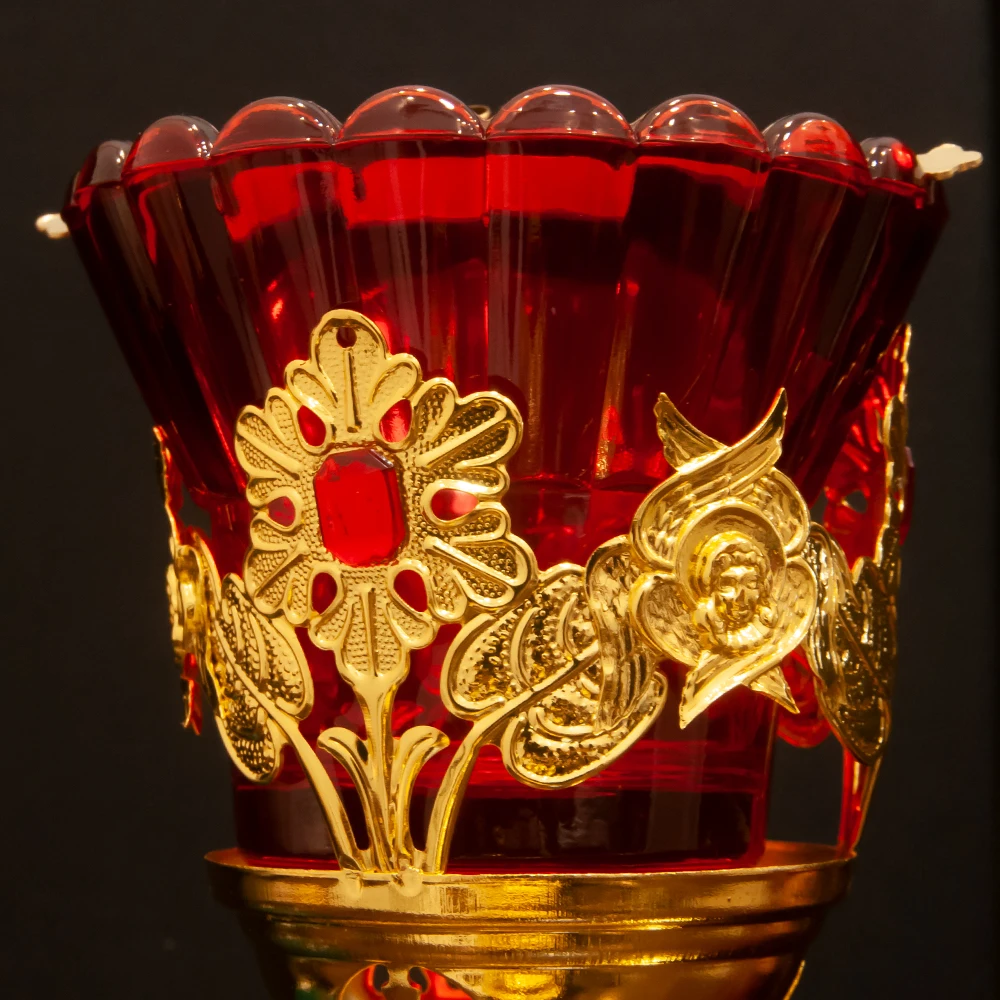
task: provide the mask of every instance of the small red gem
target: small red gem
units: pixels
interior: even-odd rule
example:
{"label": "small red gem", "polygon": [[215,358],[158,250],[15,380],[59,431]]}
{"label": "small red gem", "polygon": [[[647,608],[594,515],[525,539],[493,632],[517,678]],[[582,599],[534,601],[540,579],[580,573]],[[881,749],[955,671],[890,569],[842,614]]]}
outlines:
{"label": "small red gem", "polygon": [[337,559],[350,566],[363,566],[385,561],[396,555],[406,539],[406,528],[396,469],[391,460],[367,448],[332,453],[325,461],[316,475],[314,485],[323,542],[328,551]]}
{"label": "small red gem", "polygon": [[408,434],[412,418],[412,407],[409,400],[405,399],[393,404],[382,418],[379,425],[382,436],[386,441],[395,442],[404,440]]}
{"label": "small red gem", "polygon": [[428,604],[426,588],[420,574],[412,570],[402,570],[394,579],[393,586],[398,596],[409,606],[419,612],[426,611]]}
{"label": "small red gem", "polygon": [[282,526],[287,527],[294,523],[295,513],[295,509],[294,504],[290,498],[286,496],[280,496],[272,500],[268,505],[268,513],[272,521]]}
{"label": "small red gem", "polygon": [[307,443],[313,446],[320,446],[326,438],[326,425],[322,419],[306,406],[301,406],[298,411],[297,417],[302,436]]}
{"label": "small red gem", "polygon": [[431,509],[435,516],[442,520],[453,520],[473,510],[477,504],[477,498],[474,494],[461,490],[444,488],[436,491],[431,499]]}
{"label": "small red gem", "polygon": [[333,577],[327,573],[319,573],[313,578],[311,600],[313,610],[318,613],[324,612],[333,602],[337,594],[337,585]]}

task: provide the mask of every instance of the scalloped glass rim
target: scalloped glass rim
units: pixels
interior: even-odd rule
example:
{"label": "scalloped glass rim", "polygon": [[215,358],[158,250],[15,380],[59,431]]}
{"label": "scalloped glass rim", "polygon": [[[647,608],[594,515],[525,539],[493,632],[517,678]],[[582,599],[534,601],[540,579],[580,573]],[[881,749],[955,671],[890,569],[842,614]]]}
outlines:
{"label": "scalloped glass rim", "polygon": [[[267,97],[250,102],[231,116],[218,132],[207,122],[193,116],[169,115],[154,122],[138,137],[122,170],[127,173],[168,165],[175,171],[212,159],[267,149],[295,148],[307,145],[318,151],[342,144],[439,138],[515,142],[533,139],[592,140],[619,142],[636,148],[703,144],[727,145],[752,150],[777,163],[810,160],[837,164],[855,172],[861,181],[868,172],[873,179],[886,178],[886,167],[867,154],[871,138],[860,143],[832,118],[809,112],[783,116],[761,131],[737,106],[712,95],[691,93],[672,97],[655,105],[630,124],[611,102],[584,88],[565,85],[547,85],[530,88],[505,103],[493,117],[484,121],[471,107],[447,92],[424,84],[391,87],[366,99],[345,118],[342,127],[336,117],[314,102],[287,97]],[[224,141],[244,129],[247,118],[267,107],[273,121],[280,107],[310,111],[320,127],[308,136],[259,135],[232,143]],[[172,152],[157,157],[148,154],[164,126],[184,122],[198,126],[188,157]],[[783,123],[794,122],[826,132],[838,141],[834,144],[812,141],[800,142],[797,148],[785,148],[773,139]],[[559,123],[536,114],[536,124],[516,122],[530,106],[536,109],[552,96],[562,99],[566,121]],[[590,103],[597,128],[580,127],[569,116],[573,111],[569,104]],[[412,129],[398,112],[380,113],[400,98],[413,105]],[[703,106],[704,118],[676,122],[670,112]],[[911,171],[892,171],[894,181],[914,184]],[[898,144],[903,159],[913,154],[897,140],[880,139]],[[102,174],[97,183],[118,179]],[[721,127],[711,128],[712,115]],[[431,125],[434,111],[439,122]]]}

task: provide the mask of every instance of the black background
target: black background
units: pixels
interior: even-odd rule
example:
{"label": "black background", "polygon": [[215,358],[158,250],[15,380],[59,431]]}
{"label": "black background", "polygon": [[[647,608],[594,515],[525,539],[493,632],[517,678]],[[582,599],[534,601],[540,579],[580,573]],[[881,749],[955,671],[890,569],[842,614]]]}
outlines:
{"label": "black background", "polygon": [[[0,742],[6,765],[0,800],[4,916],[0,995],[11,998],[262,998],[263,990],[234,919],[210,899],[200,855],[233,842],[225,764],[214,736],[198,740],[177,726],[177,685],[165,622],[166,527],[153,472],[150,423],[69,243],[50,243],[31,231],[36,214],[59,207],[65,186],[89,147],[105,138],[130,138],[158,116],[182,111],[221,123],[250,99],[279,93],[316,100],[343,119],[365,96],[397,83],[427,83],[495,108],[527,86],[561,81],[596,89],[632,118],[674,93],[714,92],[740,105],[761,126],[790,111],[817,110],[839,119],[856,136],[895,134],[920,151],[947,139],[990,153],[988,3],[969,0],[797,3],[605,0],[599,3],[281,2],[47,2],[7,7],[3,16],[3,85],[2,362],[3,631]],[[917,514],[904,562],[901,662],[892,742],[880,780],[853,888],[812,950],[798,998],[990,997],[993,895],[991,808],[995,587],[993,464],[994,359],[991,165],[948,184],[953,217],[914,304],[911,442],[918,466]],[[810,753],[786,750],[779,755],[773,833],[830,840],[837,808],[837,752],[831,745]]]}

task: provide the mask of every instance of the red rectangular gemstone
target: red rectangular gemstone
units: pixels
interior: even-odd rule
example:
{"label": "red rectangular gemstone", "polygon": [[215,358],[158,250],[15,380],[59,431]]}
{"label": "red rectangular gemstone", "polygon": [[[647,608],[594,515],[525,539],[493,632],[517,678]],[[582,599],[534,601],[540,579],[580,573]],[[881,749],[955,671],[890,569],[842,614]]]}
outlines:
{"label": "red rectangular gemstone", "polygon": [[314,487],[324,545],[335,558],[350,566],[370,565],[388,560],[395,556],[406,539],[406,530],[396,466],[389,459],[370,449],[354,449],[331,453],[314,478]]}

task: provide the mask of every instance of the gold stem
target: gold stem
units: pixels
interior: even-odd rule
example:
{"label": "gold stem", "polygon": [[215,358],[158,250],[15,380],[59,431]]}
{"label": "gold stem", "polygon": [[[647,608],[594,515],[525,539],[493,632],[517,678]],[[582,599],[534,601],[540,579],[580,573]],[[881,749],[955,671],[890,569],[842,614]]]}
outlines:
{"label": "gold stem", "polygon": [[397,819],[395,833],[395,847],[399,867],[409,867],[413,865],[415,852],[410,829],[410,807],[414,786],[420,771],[428,759],[449,743],[448,737],[442,732],[432,727],[413,727],[405,732],[394,744],[394,754],[390,779],[392,799]]}
{"label": "gold stem", "polygon": [[394,683],[388,691],[372,691],[365,687],[354,690],[362,711],[366,732],[365,744],[368,751],[368,760],[365,767],[369,780],[372,804],[371,813],[368,818],[370,840],[381,870],[391,870],[396,859],[390,838],[390,831],[395,828],[389,785],[389,763],[392,759],[391,710],[396,686]]}
{"label": "gold stem", "polygon": [[[318,799],[338,855],[338,862],[342,868],[362,868],[360,853],[356,844],[344,806],[335,785],[313,749],[301,734],[296,723],[284,713],[275,708],[277,715],[273,716],[285,735],[297,756]],[[284,716],[284,721],[278,716]]]}
{"label": "gold stem", "polygon": [[403,648],[403,670],[393,668],[387,673],[380,674],[379,650],[375,628],[377,610],[373,588],[367,584],[360,591],[360,616],[366,639],[370,672],[350,682],[363,715],[368,755],[365,767],[374,808],[368,818],[370,842],[380,870],[390,870],[396,861],[391,832],[395,827],[390,788],[390,765],[393,755],[393,740],[391,732],[391,712],[395,693],[402,678],[409,673],[409,651]]}
{"label": "gold stem", "polygon": [[[363,813],[366,830],[378,829],[379,817],[378,811],[372,797],[372,789],[368,774],[367,765],[353,747],[362,742],[352,731],[337,726],[318,734],[317,745],[332,756],[346,771],[358,794]],[[371,843],[369,853],[378,854],[378,844]],[[376,860],[375,867],[379,868],[382,862]],[[367,755],[367,742],[364,748]]]}
{"label": "gold stem", "polygon": [[317,797],[342,868],[362,869],[360,854],[341,798],[329,775],[313,749],[301,734],[296,721],[260,692],[234,658],[230,663],[240,681],[279,727],[296,754]]}
{"label": "gold stem", "polygon": [[479,750],[496,732],[512,718],[546,696],[592,664],[599,656],[599,646],[595,641],[567,665],[549,676],[537,686],[525,690],[490,713],[477,720],[456,751],[436,795],[427,834],[427,847],[420,859],[419,867],[426,872],[442,872],[448,855],[460,804]]}

